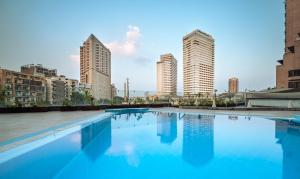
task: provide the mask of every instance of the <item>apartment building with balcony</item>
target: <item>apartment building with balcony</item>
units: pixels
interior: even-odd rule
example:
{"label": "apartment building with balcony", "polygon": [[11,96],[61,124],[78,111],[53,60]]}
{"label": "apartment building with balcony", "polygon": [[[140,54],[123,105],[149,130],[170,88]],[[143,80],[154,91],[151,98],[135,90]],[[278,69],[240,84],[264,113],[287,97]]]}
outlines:
{"label": "apartment building with balcony", "polygon": [[6,100],[6,104],[11,105],[17,105],[28,106],[39,103],[42,103],[46,101],[46,82],[45,78],[28,74],[18,72],[5,69],[0,69],[0,86],[3,91],[4,89]]}
{"label": "apartment building with balcony", "polygon": [[47,101],[52,105],[62,105],[65,99],[66,100],[71,100],[72,93],[73,93],[79,90],[79,85],[77,80],[66,78],[67,77],[60,75],[62,76],[58,76],[47,78],[46,77],[47,85]]}

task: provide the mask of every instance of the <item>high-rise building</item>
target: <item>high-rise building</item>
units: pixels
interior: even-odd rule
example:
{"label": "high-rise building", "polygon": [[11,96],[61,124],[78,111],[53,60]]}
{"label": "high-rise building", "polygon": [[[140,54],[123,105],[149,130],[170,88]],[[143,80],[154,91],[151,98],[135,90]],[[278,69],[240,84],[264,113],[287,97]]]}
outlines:
{"label": "high-rise building", "polygon": [[83,44],[80,48],[80,82],[83,83],[90,84],[91,88],[90,92],[93,97],[98,100],[101,99],[111,99],[111,54],[110,50],[103,45],[92,33],[88,38]]}
{"label": "high-rise building", "polygon": [[46,101],[46,82],[44,77],[35,76],[23,73],[8,70],[4,69],[0,69],[0,87],[4,90],[5,94],[5,99],[6,104],[11,105],[18,103],[23,106],[29,106],[33,104],[37,104],[41,102],[42,103]]}
{"label": "high-rise building", "polygon": [[228,92],[233,93],[233,94],[238,93],[239,87],[239,82],[238,78],[233,77],[235,78],[230,78],[228,84]]}
{"label": "high-rise building", "polygon": [[124,84],[124,100],[127,101],[129,100],[129,79],[127,78],[125,83]]}
{"label": "high-rise building", "polygon": [[31,75],[36,76],[48,77],[57,76],[57,70],[55,69],[51,69],[43,67],[41,64],[33,65],[35,64],[28,64],[30,65],[25,65],[21,66],[21,72],[27,74]]}
{"label": "high-rise building", "polygon": [[213,94],[214,82],[214,62],[215,58],[214,53],[214,40],[212,36],[199,30],[196,30],[183,37],[183,65],[184,95],[193,95],[201,93],[208,94]]}
{"label": "high-rise building", "polygon": [[300,88],[300,9],[300,0],[286,0],[285,5],[285,11],[286,9],[285,18],[285,51],[283,56],[283,60],[279,60],[280,65],[276,65],[276,88]]}
{"label": "high-rise building", "polygon": [[157,95],[161,96],[170,95],[176,95],[177,91],[177,61],[172,54],[168,53],[170,54],[165,54],[160,56],[160,61],[157,62]]}

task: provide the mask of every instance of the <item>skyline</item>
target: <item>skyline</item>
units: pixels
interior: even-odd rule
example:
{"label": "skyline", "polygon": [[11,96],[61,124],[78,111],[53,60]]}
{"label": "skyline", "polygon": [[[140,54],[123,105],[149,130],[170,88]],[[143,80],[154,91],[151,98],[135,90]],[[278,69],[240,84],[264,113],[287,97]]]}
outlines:
{"label": "skyline", "polygon": [[[58,73],[71,78],[79,79],[79,47],[86,38],[92,33],[112,51],[112,81],[120,91],[127,76],[131,82],[131,89],[136,90],[154,91],[156,87],[156,62],[163,53],[172,53],[178,62],[178,91],[183,92],[182,55],[182,37],[195,29],[199,29],[212,35],[216,39],[215,80],[215,88],[222,92],[228,88],[228,78],[235,76],[240,79],[240,88],[242,92],[245,88],[257,90],[275,86],[275,61],[282,58],[284,43],[284,4],[280,1],[267,1],[261,2],[257,0],[251,2],[232,0],[227,0],[226,2],[190,1],[184,3],[177,1],[171,3],[154,1],[136,2],[114,1],[116,2],[73,3],[65,1],[60,3],[31,1],[26,2],[8,1],[0,1],[0,22],[7,25],[0,32],[3,36],[0,46],[1,67],[19,71],[21,65],[32,63],[40,63],[47,67],[58,69]],[[18,53],[13,53],[12,47],[18,48]],[[173,10],[165,12],[166,7]],[[234,7],[229,4],[235,3]],[[106,8],[101,8],[103,4]],[[145,77],[150,80],[145,81]]]}

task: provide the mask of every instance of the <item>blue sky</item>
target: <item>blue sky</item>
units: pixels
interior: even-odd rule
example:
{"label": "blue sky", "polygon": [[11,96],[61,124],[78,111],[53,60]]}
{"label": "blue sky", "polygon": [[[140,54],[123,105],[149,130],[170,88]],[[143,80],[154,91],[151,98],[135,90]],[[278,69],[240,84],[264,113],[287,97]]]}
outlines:
{"label": "blue sky", "polygon": [[275,86],[275,72],[276,60],[282,58],[284,43],[284,5],[283,0],[184,0],[137,0],[127,1],[123,0],[105,1],[100,0],[96,1],[46,0],[28,0],[24,1],[10,0],[0,0],[0,67],[19,71],[21,64],[39,63],[45,66],[59,69],[58,73],[74,78],[79,79],[79,65],[78,61],[79,47],[86,38],[92,33],[101,41],[112,49],[112,81],[121,90],[126,77],[130,78],[131,89],[140,90],[156,90],[156,62],[162,53],[173,53],[178,62],[178,90],[182,91],[183,86],[182,77],[182,37],[195,29],[199,29],[212,35],[215,40],[215,87],[220,91],[227,90],[228,78],[234,76],[240,78],[240,89],[262,89],[271,86]]}

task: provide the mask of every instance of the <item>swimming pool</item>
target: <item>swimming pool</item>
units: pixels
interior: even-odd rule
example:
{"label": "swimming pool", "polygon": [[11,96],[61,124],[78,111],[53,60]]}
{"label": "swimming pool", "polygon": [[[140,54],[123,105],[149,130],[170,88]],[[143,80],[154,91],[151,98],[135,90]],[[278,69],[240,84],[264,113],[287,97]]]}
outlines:
{"label": "swimming pool", "polygon": [[58,133],[53,137],[34,142],[25,148],[21,146],[13,152],[20,153],[12,156],[10,151],[6,151],[11,156],[0,163],[0,178],[126,178],[271,178],[300,179],[300,125],[284,120],[277,119],[273,120],[262,117],[248,116],[170,113],[142,110],[137,111],[128,110],[124,112],[109,111],[113,114],[89,123],[80,125]]}

